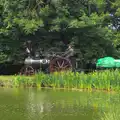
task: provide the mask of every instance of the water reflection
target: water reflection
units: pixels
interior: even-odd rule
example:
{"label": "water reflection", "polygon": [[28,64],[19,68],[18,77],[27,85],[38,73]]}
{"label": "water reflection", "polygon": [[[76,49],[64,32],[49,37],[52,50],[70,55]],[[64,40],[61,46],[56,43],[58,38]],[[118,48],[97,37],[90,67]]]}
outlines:
{"label": "water reflection", "polygon": [[39,92],[40,93],[36,94],[38,92],[31,91],[30,91],[28,95],[28,101],[26,106],[29,117],[34,118],[32,119],[37,118],[41,119],[40,118],[42,119],[47,112],[51,111],[51,109],[52,105],[48,102],[46,101],[47,95],[47,94],[43,92]]}
{"label": "water reflection", "polygon": [[39,120],[75,120],[96,120],[101,120],[102,116],[104,119],[104,114],[105,112],[107,116],[111,112],[112,114],[112,110],[114,107],[114,111],[119,108],[120,104],[120,96],[119,94],[115,94],[99,92],[85,92],[65,91],[61,91],[57,90],[55,91],[51,90],[47,90],[27,89],[9,89],[5,88],[7,89],[0,89],[0,120],[34,120],[32,119]]}
{"label": "water reflection", "polygon": [[73,116],[78,118],[79,120],[79,117],[86,118],[86,119],[89,118],[97,117],[98,109],[94,109],[94,107],[90,106],[89,105],[89,101],[85,100],[88,102],[83,101],[85,102],[83,105],[80,98],[79,97],[75,98],[71,96],[69,96],[70,92],[66,93],[69,95],[67,96],[65,96],[66,92],[58,92],[58,93],[53,91],[45,92],[41,92],[40,94],[36,94],[36,92],[31,91],[28,96],[28,102],[27,106],[28,114],[33,118],[38,117],[42,119],[43,118],[49,118],[49,120],[51,115],[52,117],[52,119],[58,119],[62,117],[65,117],[65,119],[69,118],[70,116],[73,117]]}

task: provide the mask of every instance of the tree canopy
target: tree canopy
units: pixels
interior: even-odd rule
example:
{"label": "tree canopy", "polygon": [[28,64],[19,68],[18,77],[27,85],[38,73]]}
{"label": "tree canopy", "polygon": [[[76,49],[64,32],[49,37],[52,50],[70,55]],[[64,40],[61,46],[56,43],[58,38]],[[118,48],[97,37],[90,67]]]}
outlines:
{"label": "tree canopy", "polygon": [[[33,35],[35,40],[37,32],[39,35],[38,42],[42,42],[42,44],[46,45],[45,43],[49,43],[53,38],[48,37],[48,33],[54,32],[60,34],[55,38],[59,45],[60,40],[65,41],[74,42],[76,50],[78,48],[79,55],[78,57],[82,60],[88,60],[94,58],[99,58],[105,56],[111,56],[115,57],[120,58],[120,30],[120,0],[0,0],[0,38],[0,48],[1,52],[0,54],[1,62],[9,58],[13,58],[19,59],[25,57],[22,55],[23,51],[21,48],[23,44],[21,41],[24,39],[20,36],[26,36]],[[45,30],[47,34],[44,35],[44,38],[48,41],[44,42],[41,37]],[[51,34],[51,37],[55,37],[55,34]]]}

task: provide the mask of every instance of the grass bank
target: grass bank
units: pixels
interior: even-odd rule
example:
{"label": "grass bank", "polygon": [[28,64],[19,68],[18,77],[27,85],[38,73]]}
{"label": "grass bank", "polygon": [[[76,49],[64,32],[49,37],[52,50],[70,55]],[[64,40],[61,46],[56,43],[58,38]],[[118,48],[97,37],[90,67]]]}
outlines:
{"label": "grass bank", "polygon": [[33,76],[28,76],[30,77],[24,76],[0,76],[0,86],[11,87],[43,87],[58,88],[75,89],[89,89],[87,90],[97,89],[110,91],[111,90],[120,90],[120,72],[119,70],[109,71],[111,70],[107,70],[105,71],[99,71],[87,74],[81,73],[75,72],[77,73],[69,72],[62,72],[58,73],[56,72],[52,74],[49,74],[39,73]]}

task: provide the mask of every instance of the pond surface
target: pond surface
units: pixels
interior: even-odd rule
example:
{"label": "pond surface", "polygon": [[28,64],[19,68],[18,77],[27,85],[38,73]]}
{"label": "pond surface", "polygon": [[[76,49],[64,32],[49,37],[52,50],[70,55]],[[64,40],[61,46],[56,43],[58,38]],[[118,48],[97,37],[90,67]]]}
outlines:
{"label": "pond surface", "polygon": [[[120,106],[120,100],[119,102],[120,94],[101,92],[83,92],[75,91],[55,90],[40,90],[31,88],[29,89],[22,89],[4,88],[0,88],[0,120],[108,120],[110,119],[106,119],[107,117],[112,119],[111,114],[112,113],[114,112],[115,116],[117,114],[117,110],[119,110]],[[116,120],[114,117],[113,119]]]}

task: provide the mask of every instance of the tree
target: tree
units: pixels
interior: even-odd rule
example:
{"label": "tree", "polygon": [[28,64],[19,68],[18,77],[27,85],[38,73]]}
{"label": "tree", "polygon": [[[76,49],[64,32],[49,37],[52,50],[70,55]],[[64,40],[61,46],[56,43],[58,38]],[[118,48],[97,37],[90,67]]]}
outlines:
{"label": "tree", "polygon": [[[119,40],[120,32],[119,34],[120,26],[120,11],[119,7],[120,3],[119,0],[14,0],[0,0],[0,11],[1,15],[0,20],[0,32],[2,55],[6,56],[5,59],[11,56],[12,58],[16,57],[20,58],[24,58],[24,56],[20,54],[23,53],[20,46],[23,45],[21,36],[27,36],[31,35],[36,36],[36,33],[42,34],[43,31],[46,31],[48,33],[53,32],[57,32],[61,35],[57,39],[61,36],[62,41],[70,41],[65,43],[75,42],[75,46],[80,53],[79,55],[81,59],[87,60],[88,59],[92,59],[93,57],[98,58],[104,56],[115,56],[119,57]],[[44,39],[50,40],[46,34]],[[39,38],[40,43],[43,40]]]}

